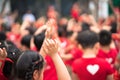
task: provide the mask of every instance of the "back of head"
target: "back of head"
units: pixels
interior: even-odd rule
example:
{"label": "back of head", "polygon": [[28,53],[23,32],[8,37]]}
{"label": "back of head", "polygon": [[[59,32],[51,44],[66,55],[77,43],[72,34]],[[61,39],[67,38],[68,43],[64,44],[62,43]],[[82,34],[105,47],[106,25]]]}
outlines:
{"label": "back of head", "polygon": [[35,46],[36,46],[38,51],[39,51],[43,43],[45,36],[45,32],[43,32],[39,34],[35,36],[34,35],[34,40]]}
{"label": "back of head", "polygon": [[79,31],[77,38],[78,44],[79,42],[84,49],[89,48],[93,48],[95,44],[99,41],[99,37],[98,36],[95,32],[88,30],[80,32]]}
{"label": "back of head", "polygon": [[29,27],[27,27],[26,30],[28,30],[29,34],[32,35],[35,33],[36,29],[35,27],[31,26]]}
{"label": "back of head", "polygon": [[25,80],[32,80],[33,76],[33,74],[34,70],[38,70],[41,71],[42,70],[44,65],[44,61],[41,55],[39,55],[39,53],[32,51],[28,50],[30,51],[27,51],[23,52],[21,56],[19,58],[16,64],[16,75],[18,79]]}
{"label": "back of head", "polygon": [[22,42],[20,43],[28,48],[30,48],[30,41],[32,37],[32,35],[27,35],[23,37],[21,41]]}
{"label": "back of head", "polygon": [[6,36],[5,32],[1,31],[0,34],[0,41],[5,41],[6,40]]}
{"label": "back of head", "polygon": [[100,40],[99,38],[100,45],[105,46],[109,46],[112,40],[111,33],[111,32],[104,30],[102,30],[99,34],[99,36]]}
{"label": "back of head", "polygon": [[82,31],[89,30],[90,29],[90,25],[88,23],[84,22],[82,24]]}

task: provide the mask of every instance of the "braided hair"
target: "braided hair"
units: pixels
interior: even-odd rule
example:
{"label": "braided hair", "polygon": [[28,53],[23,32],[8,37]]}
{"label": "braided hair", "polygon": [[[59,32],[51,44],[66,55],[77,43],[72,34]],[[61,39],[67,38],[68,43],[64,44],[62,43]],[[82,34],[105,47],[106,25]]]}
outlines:
{"label": "braided hair", "polygon": [[20,57],[19,58],[16,64],[16,77],[20,80],[32,80],[33,78],[33,74],[35,70],[37,70],[41,71],[43,69],[44,63],[43,57],[40,55],[39,54],[39,53],[33,51],[27,50],[29,51],[24,51]]}

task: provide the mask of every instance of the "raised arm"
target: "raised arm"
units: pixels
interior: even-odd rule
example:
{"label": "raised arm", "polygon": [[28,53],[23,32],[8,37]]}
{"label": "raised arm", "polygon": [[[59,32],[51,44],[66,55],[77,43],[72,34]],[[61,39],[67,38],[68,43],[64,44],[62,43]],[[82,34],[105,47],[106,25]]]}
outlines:
{"label": "raised arm", "polygon": [[71,80],[70,76],[65,65],[64,64],[62,60],[58,54],[58,50],[59,46],[56,40],[50,39],[46,39],[43,45],[43,50],[46,54],[47,52],[47,56],[48,54],[52,59],[54,63],[57,73],[58,77],[58,80]]}
{"label": "raised arm", "polygon": [[52,39],[53,32],[52,34],[52,30],[54,30],[52,28],[54,27],[50,26],[46,31],[46,35],[43,45],[41,49],[41,52],[43,52],[50,56],[53,61],[53,62],[55,66],[58,77],[58,80],[71,80],[70,76],[65,65],[62,60],[58,54],[59,44],[57,41],[58,40]]}

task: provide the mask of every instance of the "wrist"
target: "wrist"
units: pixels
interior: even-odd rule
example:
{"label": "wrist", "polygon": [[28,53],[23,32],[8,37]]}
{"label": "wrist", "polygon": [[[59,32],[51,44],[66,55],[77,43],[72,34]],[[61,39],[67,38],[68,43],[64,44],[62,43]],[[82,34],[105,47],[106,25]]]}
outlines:
{"label": "wrist", "polygon": [[56,54],[48,55],[53,59],[55,59],[59,57],[58,53],[54,53]]}

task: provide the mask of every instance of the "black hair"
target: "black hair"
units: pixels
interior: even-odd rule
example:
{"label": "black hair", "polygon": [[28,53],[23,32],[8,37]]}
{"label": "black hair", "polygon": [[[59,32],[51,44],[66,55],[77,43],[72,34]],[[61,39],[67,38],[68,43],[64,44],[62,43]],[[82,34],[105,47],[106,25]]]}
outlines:
{"label": "black hair", "polygon": [[117,22],[113,22],[109,25],[111,26],[111,31],[110,29],[111,33],[117,33]]}
{"label": "black hair", "polygon": [[71,35],[75,32],[71,31],[67,31],[66,34],[67,39],[68,37],[73,36]]}
{"label": "black hair", "polygon": [[43,69],[44,65],[44,60],[42,56],[38,53],[34,51],[27,50],[26,52],[25,50],[19,58],[16,64],[16,77],[21,80],[32,80],[33,78],[33,73],[36,69],[37,70],[41,71]]}
{"label": "black hair", "polygon": [[35,27],[31,26],[29,27],[27,27],[26,30],[28,30],[29,34],[32,35],[35,33],[36,29]]}
{"label": "black hair", "polygon": [[80,32],[79,31],[77,38],[78,43],[80,43],[84,49],[89,48],[93,48],[96,43],[100,41],[99,40],[98,34],[95,33],[95,32],[88,30]]}
{"label": "black hair", "polygon": [[28,48],[30,48],[30,41],[32,37],[32,35],[28,35],[24,36],[21,40],[21,44],[27,47]]}
{"label": "black hair", "polygon": [[65,37],[66,35],[66,31],[64,27],[63,26],[59,26],[61,27],[58,27],[58,36],[61,37]]}
{"label": "black hair", "polygon": [[99,38],[100,45],[105,46],[111,45],[110,44],[112,40],[111,33],[111,32],[106,30],[102,30],[101,32],[100,30],[99,36],[100,40]]}
{"label": "black hair", "polygon": [[5,32],[1,31],[0,32],[0,41],[5,41],[6,40],[6,36]]}
{"label": "black hair", "polygon": [[87,22],[82,22],[82,31],[89,30],[90,30],[90,24],[86,23]]}
{"label": "black hair", "polygon": [[45,36],[45,32],[43,32],[39,34],[35,36],[34,35],[34,40],[35,46],[36,46],[38,51],[39,51],[43,43]]}

